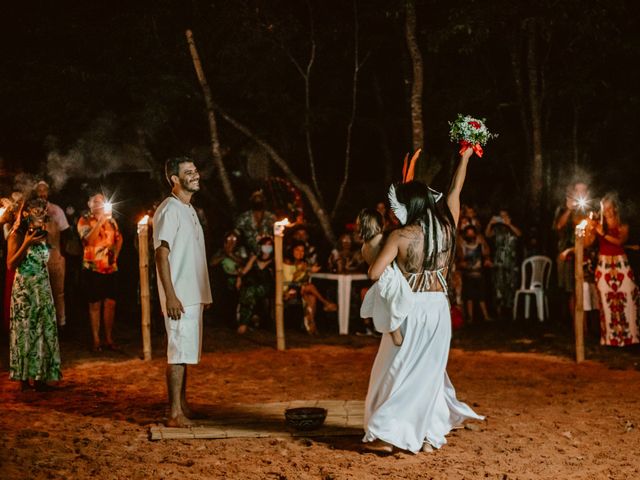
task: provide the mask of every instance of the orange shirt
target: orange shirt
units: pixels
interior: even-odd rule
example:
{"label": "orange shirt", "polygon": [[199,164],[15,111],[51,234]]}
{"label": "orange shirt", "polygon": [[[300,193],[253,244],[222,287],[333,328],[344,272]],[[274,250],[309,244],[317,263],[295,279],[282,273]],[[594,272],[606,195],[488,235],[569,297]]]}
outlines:
{"label": "orange shirt", "polygon": [[96,217],[89,213],[82,216],[78,222],[77,229],[84,246],[83,261],[83,268],[103,274],[109,274],[117,271],[116,254],[117,245],[121,235],[116,221],[112,218],[107,221],[101,226],[95,241],[89,243],[88,236],[98,221]]}

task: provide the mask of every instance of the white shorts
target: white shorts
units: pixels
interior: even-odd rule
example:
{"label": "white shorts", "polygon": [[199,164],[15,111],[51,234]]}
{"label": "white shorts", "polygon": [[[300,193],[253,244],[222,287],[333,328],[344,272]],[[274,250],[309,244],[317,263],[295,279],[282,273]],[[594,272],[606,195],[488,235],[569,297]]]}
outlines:
{"label": "white shorts", "polygon": [[180,320],[171,320],[165,313],[165,326],[167,334],[167,359],[169,364],[195,364],[199,363],[200,359],[202,340],[202,323],[203,304],[197,304],[184,307],[185,312],[181,316]]}

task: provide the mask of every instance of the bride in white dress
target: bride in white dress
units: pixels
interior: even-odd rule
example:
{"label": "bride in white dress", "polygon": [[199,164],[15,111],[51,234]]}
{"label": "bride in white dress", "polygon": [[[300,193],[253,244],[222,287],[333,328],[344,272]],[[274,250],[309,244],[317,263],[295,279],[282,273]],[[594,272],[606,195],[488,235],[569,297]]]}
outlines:
{"label": "bride in white dress", "polygon": [[468,419],[484,420],[467,405],[457,400],[454,388],[446,372],[451,336],[451,319],[447,294],[446,279],[455,244],[455,235],[460,207],[460,194],[465,178],[468,161],[474,151],[467,149],[462,156],[445,203],[441,199],[442,195],[421,182],[411,181],[391,187],[389,194],[392,209],[403,226],[391,232],[369,269],[370,278],[377,281],[367,294],[361,308],[361,316],[373,318],[375,326],[383,335],[371,373],[364,414],[365,441],[371,450],[389,452],[395,447],[415,453],[440,447],[446,443],[445,435]]}

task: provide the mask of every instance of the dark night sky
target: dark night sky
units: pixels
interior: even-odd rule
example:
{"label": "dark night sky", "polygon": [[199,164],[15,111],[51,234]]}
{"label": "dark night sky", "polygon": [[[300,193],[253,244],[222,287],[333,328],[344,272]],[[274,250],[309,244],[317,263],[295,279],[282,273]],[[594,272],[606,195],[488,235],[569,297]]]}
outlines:
{"label": "dark night sky", "polygon": [[[56,166],[71,162],[59,181],[61,186],[75,177],[105,175],[115,170],[161,165],[168,155],[190,153],[206,161],[209,138],[202,97],[184,39],[184,30],[192,27],[216,101],[278,149],[298,174],[308,181],[304,127],[304,88],[289,55],[304,65],[309,53],[309,17],[306,1],[177,1],[163,0],[118,2],[89,1],[25,2],[3,12],[0,94],[0,157],[8,175],[21,170],[51,177]],[[517,96],[511,52],[526,60],[521,42],[524,19],[534,19],[538,24],[536,65],[543,81],[543,150],[547,178],[546,205],[550,210],[565,183],[574,175],[574,148],[578,145],[578,168],[587,175],[597,193],[617,189],[631,206],[637,201],[638,149],[632,145],[637,128],[640,47],[637,34],[639,22],[631,1],[427,1],[418,1],[419,42],[424,56],[424,109],[427,155],[444,166],[434,185],[445,186],[456,149],[447,141],[448,122],[459,112],[481,116],[500,137],[487,147],[487,155],[472,165],[464,199],[489,208],[508,203],[525,222],[528,157],[521,115],[526,109]],[[411,65],[404,41],[402,1],[358,1],[360,55],[367,58],[360,74],[349,189],[344,210],[350,214],[384,193],[385,147],[399,169],[402,157],[411,147],[408,96]],[[333,198],[343,164],[350,101],[353,54],[353,6],[349,1],[311,1],[317,54],[311,77],[312,137],[321,185],[327,198]],[[219,119],[227,168],[246,173],[246,159],[258,151],[246,137]],[[208,178],[209,199],[224,204],[214,173]],[[239,197],[254,184],[245,174],[234,179]],[[12,187],[6,177],[3,190]]]}

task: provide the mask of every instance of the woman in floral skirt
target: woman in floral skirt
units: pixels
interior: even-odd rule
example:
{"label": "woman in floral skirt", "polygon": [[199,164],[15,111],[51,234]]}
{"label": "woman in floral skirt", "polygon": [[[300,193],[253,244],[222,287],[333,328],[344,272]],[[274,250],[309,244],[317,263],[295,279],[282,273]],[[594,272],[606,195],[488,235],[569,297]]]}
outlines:
{"label": "woman in floral skirt", "polygon": [[638,322],[638,313],[639,291],[634,279],[633,273],[623,247],[628,238],[629,230],[628,225],[621,222],[618,202],[614,194],[607,194],[602,201],[602,213],[603,221],[597,224],[595,228],[598,238],[599,249],[598,262],[595,277],[600,300],[601,340],[601,345],[618,346],[624,346],[640,343],[640,330]]}
{"label": "woman in floral skirt", "polygon": [[10,309],[10,359],[9,372],[11,379],[21,381],[22,391],[33,387],[37,390],[46,390],[50,388],[47,383],[61,379],[60,357],[55,310],[47,268],[49,252],[46,242],[46,231],[44,227],[46,214],[46,201],[36,198],[32,198],[26,201],[13,229],[8,239],[7,260],[8,267],[17,269],[12,289]]}

